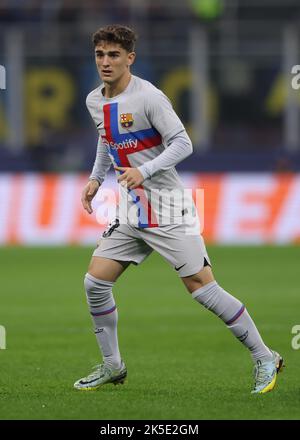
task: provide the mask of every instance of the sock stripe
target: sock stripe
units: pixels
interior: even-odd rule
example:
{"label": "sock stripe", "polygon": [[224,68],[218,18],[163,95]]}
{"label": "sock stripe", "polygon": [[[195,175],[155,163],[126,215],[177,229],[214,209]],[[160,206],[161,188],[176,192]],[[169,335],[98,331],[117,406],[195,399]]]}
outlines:
{"label": "sock stripe", "polygon": [[241,308],[237,313],[237,314],[233,316],[233,318],[226,322],[226,325],[230,325],[231,324],[235,321],[241,316],[245,309],[245,307],[243,304]]}
{"label": "sock stripe", "polygon": [[98,313],[90,312],[92,316],[99,316],[109,314],[113,312],[114,310],[115,312],[116,306],[115,304],[112,308],[105,311],[99,312]]}

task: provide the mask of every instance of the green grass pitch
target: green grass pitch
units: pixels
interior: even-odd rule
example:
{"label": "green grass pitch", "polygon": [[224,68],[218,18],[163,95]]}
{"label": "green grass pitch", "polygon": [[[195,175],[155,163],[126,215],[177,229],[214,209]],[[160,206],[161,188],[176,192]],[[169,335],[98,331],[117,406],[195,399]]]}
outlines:
{"label": "green grass pitch", "polygon": [[96,392],[79,392],[72,389],[74,381],[90,372],[91,367],[100,360],[83,289],[83,278],[92,250],[88,248],[0,248],[1,281],[0,324],[6,327],[7,348],[0,351],[0,419],[127,419],[195,420],[208,419],[300,419],[300,350],[293,350],[291,344],[293,326],[300,323],[300,292],[299,287],[300,247],[222,247],[212,246],[208,249],[212,261],[215,275],[219,283],[246,304],[266,343],[284,355],[287,365],[273,392],[258,396],[251,395],[252,381],[252,362],[247,351],[215,316],[206,310],[190,297],[176,273],[159,255],[153,254],[140,267],[130,267],[115,285],[114,293],[119,313],[119,338],[121,353],[128,367],[128,381],[122,386],[107,385]]}

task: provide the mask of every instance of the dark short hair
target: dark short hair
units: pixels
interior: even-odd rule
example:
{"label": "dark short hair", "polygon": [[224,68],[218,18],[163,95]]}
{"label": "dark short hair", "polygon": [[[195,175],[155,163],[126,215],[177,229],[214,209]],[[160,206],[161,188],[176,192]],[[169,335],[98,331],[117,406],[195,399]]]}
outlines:
{"label": "dark short hair", "polygon": [[135,48],[135,43],[137,39],[137,34],[130,28],[126,26],[120,25],[110,25],[103,27],[96,31],[93,35],[92,40],[95,47],[102,41],[117,43],[124,49],[128,52],[133,52]]}

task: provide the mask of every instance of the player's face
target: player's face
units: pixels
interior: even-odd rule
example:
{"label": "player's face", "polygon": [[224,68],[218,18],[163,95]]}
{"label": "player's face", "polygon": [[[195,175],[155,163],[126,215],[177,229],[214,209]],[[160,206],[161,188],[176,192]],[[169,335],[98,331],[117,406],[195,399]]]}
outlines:
{"label": "player's face", "polygon": [[99,74],[103,82],[110,84],[116,83],[128,72],[129,68],[133,63],[135,58],[135,53],[133,52],[129,53],[118,44],[104,41],[98,44],[95,48],[95,59],[98,71]]}

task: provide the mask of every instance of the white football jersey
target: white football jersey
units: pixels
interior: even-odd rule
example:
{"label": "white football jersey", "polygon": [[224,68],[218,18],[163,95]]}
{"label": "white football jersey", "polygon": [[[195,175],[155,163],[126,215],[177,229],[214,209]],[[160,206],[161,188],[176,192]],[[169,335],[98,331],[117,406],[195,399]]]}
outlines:
{"label": "white football jersey", "polygon": [[[177,134],[186,133],[183,125],[173,109],[169,100],[162,92],[149,82],[133,75],[127,87],[121,94],[112,98],[105,98],[102,93],[103,84],[91,92],[87,98],[87,106],[99,133],[99,142],[106,150],[114,166],[129,167],[138,167],[160,155]],[[145,180],[141,186],[134,190],[128,190],[121,186],[120,191],[121,196],[119,210],[119,216],[126,217],[128,222],[142,228],[155,227],[164,224],[171,224],[182,216],[185,208],[191,204],[190,198],[185,196],[182,183],[174,167],[168,170],[157,172]]]}

